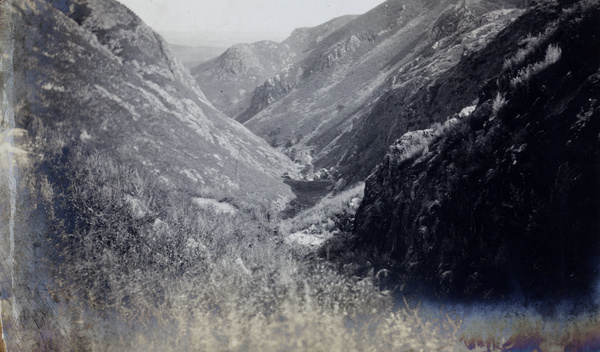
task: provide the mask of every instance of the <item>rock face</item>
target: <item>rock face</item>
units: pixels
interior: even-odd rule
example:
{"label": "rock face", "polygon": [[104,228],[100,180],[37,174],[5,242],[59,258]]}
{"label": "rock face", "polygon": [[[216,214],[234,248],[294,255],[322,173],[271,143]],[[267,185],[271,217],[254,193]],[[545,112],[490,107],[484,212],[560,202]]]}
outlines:
{"label": "rock face", "polygon": [[[403,281],[413,287],[424,287],[440,294],[458,297],[494,297],[519,291],[531,297],[553,297],[565,294],[585,292],[596,278],[600,227],[600,104],[600,43],[598,22],[600,5],[597,1],[560,1],[535,5],[505,29],[482,50],[471,55],[450,71],[445,81],[439,81],[430,91],[436,98],[430,114],[452,115],[441,105],[447,101],[442,92],[456,92],[457,80],[463,77],[467,80],[482,67],[495,73],[477,93],[477,104],[464,109],[455,123],[435,126],[426,132],[408,134],[392,146],[384,160],[367,180],[364,200],[356,216],[355,229],[359,243],[394,260]],[[398,106],[399,115],[407,107]]]}
{"label": "rock face", "polygon": [[[338,177],[345,179],[345,184],[352,184],[365,178],[384,155],[389,145],[407,131],[423,128],[436,121],[443,121],[448,111],[459,112],[466,103],[474,100],[477,87],[495,73],[482,72],[466,78],[472,86],[458,101],[450,100],[450,104],[440,105],[444,112],[431,115],[422,114],[432,101],[436,82],[441,79],[468,54],[482,50],[490,40],[521,13],[519,1],[406,1],[390,0],[338,29],[319,42],[306,57],[280,72],[255,90],[249,107],[235,117],[250,129],[309,170],[333,167],[339,171]],[[408,106],[400,116],[397,106]],[[297,158],[296,155],[311,155],[311,158]]]}
{"label": "rock face", "polygon": [[15,97],[18,125],[28,130],[32,136],[43,136],[47,131],[66,151],[75,146],[108,154],[119,162],[154,173],[168,189],[187,192],[210,191],[218,194],[275,199],[291,197],[290,189],[280,179],[281,174],[294,171],[292,162],[241,125],[218,111],[206,98],[192,77],[174,57],[168,45],[127,8],[112,0],[69,0],[53,1],[28,0],[14,2],[15,40]]}
{"label": "rock face", "polygon": [[344,16],[332,20],[313,28],[301,28],[294,30],[288,38],[280,43],[269,41],[236,44],[228,49],[219,57],[192,67],[191,72],[210,100],[218,109],[233,117],[248,108],[251,101],[257,101],[253,96],[254,89],[281,71],[307,56],[318,43],[330,33],[352,20],[356,16]]}

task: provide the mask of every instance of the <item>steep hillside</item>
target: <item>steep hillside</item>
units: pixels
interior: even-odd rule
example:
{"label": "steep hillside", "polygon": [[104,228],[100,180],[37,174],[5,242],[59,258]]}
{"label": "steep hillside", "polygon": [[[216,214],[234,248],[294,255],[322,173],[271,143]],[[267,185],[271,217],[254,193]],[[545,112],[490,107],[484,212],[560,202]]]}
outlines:
{"label": "steep hillside", "polygon": [[[131,346],[107,347],[116,340],[105,342],[90,337],[91,325],[102,335],[106,325],[112,334],[132,335],[130,320],[152,312],[160,302],[170,299],[168,291],[180,285],[183,274],[202,280],[209,267],[206,254],[217,255],[218,250],[245,245],[259,234],[271,234],[264,214],[294,196],[280,175],[294,170],[290,161],[238,123],[214,109],[163,40],[130,11],[114,0],[84,0],[62,1],[26,0],[2,3],[2,75],[2,130],[0,134],[1,165],[9,165],[18,153],[27,159],[10,170],[0,167],[1,245],[0,259],[3,333],[9,351],[73,350],[87,351],[99,348],[131,352]],[[262,250],[274,249],[264,256],[272,261],[278,254],[275,241],[263,235],[264,243],[254,245]],[[13,108],[17,131],[4,121]],[[113,314],[105,326],[99,323],[110,310]],[[241,255],[249,266],[248,257],[235,250],[233,256]],[[207,285],[194,284],[194,293]],[[11,212],[4,211],[6,203],[11,205]],[[166,350],[159,347],[145,350]]]}
{"label": "steep hillside", "polygon": [[[442,308],[418,293],[429,290],[447,297],[505,297],[512,292],[551,297],[588,291],[598,273],[600,218],[600,127],[598,99],[600,92],[599,0],[530,1],[532,9],[512,9],[518,1],[391,0],[333,32],[316,38],[296,32],[298,47],[308,47],[304,58],[268,79],[253,95],[249,125],[275,128],[265,136],[305,167],[307,180],[293,174],[298,165],[213,106],[160,37],[114,0],[0,0],[0,113],[0,351],[44,351],[456,351],[473,350],[600,351],[598,298],[592,311],[583,299],[558,306],[538,304],[517,305],[459,304],[444,299]],[[279,206],[292,196],[289,186],[299,195],[283,222]],[[369,172],[379,164],[365,183],[331,195]],[[288,115],[277,122],[266,115],[287,108]]]}
{"label": "steep hillside", "polygon": [[[531,297],[554,297],[589,291],[597,275],[600,222],[600,140],[600,109],[598,102],[600,91],[600,43],[599,32],[600,4],[596,1],[543,2],[533,7],[510,25],[484,49],[462,61],[446,78],[431,88],[431,114],[456,118],[443,125],[437,125],[425,131],[407,134],[392,146],[384,160],[366,182],[365,196],[356,216],[355,229],[361,249],[367,247],[396,262],[394,270],[408,287],[428,288],[440,294],[458,297],[494,297],[519,292]],[[456,115],[443,107],[453,100],[469,105],[470,90],[457,91],[460,83],[481,70],[500,73],[491,77],[484,86],[476,89],[477,103]],[[399,115],[407,107],[397,106]]]}
{"label": "steep hillside", "polygon": [[280,181],[281,174],[293,171],[290,161],[239,124],[217,111],[205,97],[194,80],[174,57],[168,45],[129,10],[115,1],[85,0],[46,1],[31,0],[14,2],[16,43],[15,52],[15,89],[17,112],[17,124],[26,129],[43,144],[42,136],[54,149],[62,148],[67,158],[70,150],[77,146],[88,152],[97,151],[108,154],[118,162],[153,173],[166,189],[202,195],[276,199],[290,196],[289,188]]}
{"label": "steep hillside", "polygon": [[[448,117],[474,105],[478,98],[477,91],[490,79],[498,75],[502,68],[504,57],[496,52],[517,44],[509,40],[500,44],[495,38],[514,20],[522,13],[522,9],[503,9],[485,12],[498,6],[492,2],[481,1],[448,8],[439,16],[427,30],[423,45],[412,53],[402,58],[401,63],[392,69],[384,84],[375,92],[366,105],[358,108],[354,122],[335,143],[330,143],[315,163],[316,167],[329,167],[333,163],[350,184],[359,181],[367,177],[394,141],[406,132],[426,128],[434,122],[444,122]],[[519,3],[506,3],[505,6],[515,6]]]}
{"label": "steep hillside", "polygon": [[[379,110],[392,99],[395,105],[410,101],[415,105],[426,104],[431,86],[466,55],[484,48],[491,39],[520,14],[519,1],[402,1],[390,0],[352,21],[322,40],[305,59],[267,81],[254,92],[251,106],[237,118],[253,131],[306,167],[306,171],[333,167],[342,172],[336,176],[354,182],[366,177],[385,152],[387,146],[409,129],[421,128],[441,117],[420,115],[404,118]],[[475,85],[483,83],[486,74],[473,78]],[[448,109],[462,108],[453,103]],[[373,116],[364,123],[365,116]]]}
{"label": "steep hillside", "polygon": [[219,109],[232,116],[246,109],[255,88],[280,71],[305,57],[317,43],[329,34],[354,18],[354,16],[343,16],[312,28],[301,28],[294,30],[290,36],[282,42],[264,41],[249,44],[243,43],[232,46],[217,58],[201,64],[190,70],[198,83],[206,93],[210,101]]}

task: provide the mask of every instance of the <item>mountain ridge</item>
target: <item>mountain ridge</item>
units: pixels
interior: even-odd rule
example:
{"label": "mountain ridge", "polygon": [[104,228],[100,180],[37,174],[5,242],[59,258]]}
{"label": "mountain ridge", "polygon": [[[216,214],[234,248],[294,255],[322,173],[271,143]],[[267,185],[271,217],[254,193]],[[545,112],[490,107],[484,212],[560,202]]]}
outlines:
{"label": "mountain ridge", "polygon": [[[503,1],[480,3],[469,12],[461,10],[454,1],[433,1],[425,3],[388,1],[347,24],[322,41],[311,55],[271,82],[266,83],[255,91],[251,107],[236,118],[242,121],[250,129],[305,167],[304,173],[309,176],[312,170],[324,168],[342,171],[337,175],[352,184],[367,176],[376,161],[384,155],[388,145],[407,131],[384,128],[385,132],[378,130],[386,139],[376,151],[355,147],[376,139],[372,127],[365,125],[364,118],[392,91],[408,99],[423,99],[418,95],[427,94],[425,88],[459,62],[467,50],[479,50],[523,10],[513,9],[520,2]],[[391,116],[378,124],[385,127],[395,122],[396,118]],[[296,155],[312,154],[311,158],[296,159]],[[441,25],[446,25],[445,30],[432,34]],[[435,121],[421,122],[420,129]],[[456,106],[457,112],[465,106]],[[421,118],[415,117],[414,124]]]}
{"label": "mountain ridge", "polygon": [[314,27],[296,28],[289,37],[279,43],[272,41],[262,41],[251,43],[242,43],[233,45],[218,57],[193,67],[190,71],[195,78],[199,85],[203,86],[210,98],[218,108],[233,117],[245,108],[254,89],[268,79],[306,55],[310,48],[320,41],[328,33],[354,18],[355,16],[349,15],[336,18]]}
{"label": "mountain ridge", "polygon": [[226,48],[215,46],[196,46],[180,45],[169,43],[171,48],[175,54],[183,64],[186,68],[190,69],[223,53],[226,49]]}
{"label": "mountain ridge", "polygon": [[282,173],[295,171],[287,158],[276,152],[242,126],[216,110],[173,54],[165,41],[125,7],[114,1],[75,0],[50,3],[32,0],[15,4],[19,20],[16,27],[28,40],[20,40],[15,54],[23,63],[17,71],[17,100],[19,124],[35,135],[45,129],[62,130],[64,146],[86,143],[90,149],[104,149],[118,159],[152,171],[163,181],[165,187],[175,190],[190,192],[213,189],[226,194],[239,194],[245,198],[262,191],[287,198],[291,196],[290,189],[279,180]]}

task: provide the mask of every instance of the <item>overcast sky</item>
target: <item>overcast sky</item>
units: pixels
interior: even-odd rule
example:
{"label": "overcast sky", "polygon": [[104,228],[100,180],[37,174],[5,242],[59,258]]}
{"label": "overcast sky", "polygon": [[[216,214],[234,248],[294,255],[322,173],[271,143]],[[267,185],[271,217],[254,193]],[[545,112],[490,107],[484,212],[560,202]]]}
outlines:
{"label": "overcast sky", "polygon": [[221,32],[224,41],[236,41],[231,36],[238,36],[244,41],[244,37],[249,38],[280,40],[289,35],[294,28],[315,26],[338,16],[349,14],[361,14],[371,9],[385,0],[118,0],[130,8],[148,24],[172,42],[177,39],[173,34],[180,33],[183,41],[190,42],[190,33],[214,34]]}

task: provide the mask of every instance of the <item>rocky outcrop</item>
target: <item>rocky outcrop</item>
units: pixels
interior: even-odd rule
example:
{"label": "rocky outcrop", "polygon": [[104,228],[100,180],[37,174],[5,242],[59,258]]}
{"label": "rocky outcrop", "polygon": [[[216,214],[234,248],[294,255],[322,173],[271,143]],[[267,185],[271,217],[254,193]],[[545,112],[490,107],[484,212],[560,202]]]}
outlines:
{"label": "rocky outcrop", "polygon": [[[279,73],[268,79],[262,84],[256,87],[251,97],[249,107],[234,118],[241,123],[245,123],[257,113],[268,107],[271,104],[279,99],[293,89],[298,82],[298,77],[288,70]],[[275,141],[271,141],[271,145],[276,146],[279,144]]]}
{"label": "rocky outcrop", "polygon": [[430,38],[435,41],[436,41],[449,36],[468,27],[476,18],[472,10],[466,5],[466,0],[460,3],[441,14],[434,24],[429,34]]}
{"label": "rocky outcrop", "polygon": [[350,37],[332,46],[329,50],[322,54],[320,56],[306,71],[310,74],[324,70],[331,67],[338,61],[344,57],[352,53],[357,50],[360,46],[362,41],[359,37],[355,35],[351,35]]}
{"label": "rocky outcrop", "polygon": [[[420,142],[423,146],[406,153],[406,141],[399,140],[367,180],[364,200],[356,215],[355,230],[361,248],[367,247],[394,261],[395,269],[404,284],[456,297],[487,298],[521,292],[530,297],[553,297],[588,291],[596,278],[600,227],[600,139],[600,107],[598,100],[600,89],[600,40],[597,35],[600,4],[588,0],[537,4],[502,32],[490,45],[504,60],[500,74],[490,79],[479,91],[477,105],[464,110],[459,122],[451,126],[436,126],[437,135]],[[469,62],[494,67],[482,53],[469,58]],[[453,83],[440,84],[440,89],[451,87]],[[517,46],[504,46],[512,40]]]}

